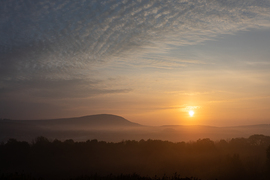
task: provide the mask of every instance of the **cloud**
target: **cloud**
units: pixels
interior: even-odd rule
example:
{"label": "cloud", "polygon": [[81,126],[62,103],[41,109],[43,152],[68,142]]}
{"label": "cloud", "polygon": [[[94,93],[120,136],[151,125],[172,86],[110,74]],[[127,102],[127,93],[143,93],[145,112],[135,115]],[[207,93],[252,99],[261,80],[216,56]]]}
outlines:
{"label": "cloud", "polygon": [[106,82],[99,80],[94,80],[96,81],[78,79],[66,80],[46,80],[40,81],[40,79],[33,79],[29,80],[24,80],[23,82],[20,80],[13,81],[9,80],[4,82],[0,88],[0,95],[1,93],[0,99],[15,99],[19,97],[24,97],[34,98],[34,100],[41,99],[47,99],[52,100],[61,99],[84,98],[89,97],[106,94],[122,93],[126,93],[131,91],[131,89],[122,89],[111,87],[105,87],[102,85],[103,83],[108,84],[113,80],[106,80]]}
{"label": "cloud", "polygon": [[188,111],[193,110],[201,108],[200,106],[184,106],[186,107],[182,107],[179,109],[183,112],[190,112]]}
{"label": "cloud", "polygon": [[[46,1],[41,0],[35,1],[20,1],[12,0],[10,1],[2,1],[0,5],[1,18],[0,25],[0,46],[1,62],[0,66],[2,76],[11,77],[21,75],[21,72],[30,70],[35,72],[44,71],[48,73],[52,71],[61,71],[64,73],[75,67],[81,68],[92,63],[106,61],[115,57],[119,58],[125,54],[134,52],[145,45],[164,40],[169,44],[178,44],[183,45],[197,43],[205,40],[220,33],[230,33],[235,31],[253,27],[269,25],[269,16],[270,1],[264,1],[243,0],[237,1],[216,0],[210,1],[203,0],[191,1],[184,0],[180,1],[164,0],[160,1],[156,0],[152,1],[139,1],[135,0],[125,1],[114,0],[110,1],[74,1],[70,0]],[[19,72],[11,74],[12,71]]]}
{"label": "cloud", "polygon": [[[90,1],[54,0],[19,1],[15,0],[0,1],[0,80],[1,96],[8,92],[17,92],[17,88],[21,86],[23,92],[27,92],[33,95],[44,97],[87,97],[98,94],[124,92],[129,92],[129,88],[121,88],[94,86],[96,78],[93,76],[96,64],[101,64],[115,59],[127,61],[137,56],[144,57],[143,53],[161,51],[160,47],[165,49],[171,46],[182,46],[199,43],[216,36],[216,35],[265,26],[269,27],[270,11],[270,2],[266,0],[259,1],[249,0],[232,1],[228,0],[195,0],[191,1],[185,0],[176,1],[172,0],[154,0],[150,1],[138,0],[94,0]],[[158,62],[162,66],[184,66],[188,63],[197,63],[199,62],[163,61],[144,58],[146,65],[152,66]]]}

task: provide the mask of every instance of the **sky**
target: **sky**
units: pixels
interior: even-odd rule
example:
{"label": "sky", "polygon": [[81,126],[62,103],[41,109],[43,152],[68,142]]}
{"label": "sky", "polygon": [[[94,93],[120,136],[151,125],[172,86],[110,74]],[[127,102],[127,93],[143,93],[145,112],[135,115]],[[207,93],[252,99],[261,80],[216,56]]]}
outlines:
{"label": "sky", "polygon": [[[82,116],[96,114],[115,114],[137,123],[156,126],[165,125],[194,125],[229,126],[259,124],[270,124],[270,0],[88,0],[1,0],[0,5],[0,118],[17,119],[46,119]],[[190,110],[195,111],[193,116],[188,115]]]}

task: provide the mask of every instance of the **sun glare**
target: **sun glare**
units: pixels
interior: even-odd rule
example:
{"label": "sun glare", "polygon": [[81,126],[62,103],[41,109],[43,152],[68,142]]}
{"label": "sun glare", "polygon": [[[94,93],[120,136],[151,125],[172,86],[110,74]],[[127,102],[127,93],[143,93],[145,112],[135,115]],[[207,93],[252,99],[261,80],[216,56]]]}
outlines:
{"label": "sun glare", "polygon": [[192,117],[194,115],[194,111],[190,110],[189,113],[190,116]]}

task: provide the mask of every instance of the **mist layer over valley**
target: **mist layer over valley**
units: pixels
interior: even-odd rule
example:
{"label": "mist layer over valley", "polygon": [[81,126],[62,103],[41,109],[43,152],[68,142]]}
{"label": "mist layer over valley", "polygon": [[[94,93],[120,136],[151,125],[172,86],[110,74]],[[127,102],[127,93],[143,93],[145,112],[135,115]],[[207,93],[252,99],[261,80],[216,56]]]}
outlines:
{"label": "mist layer over valley", "polygon": [[220,127],[195,125],[191,126],[177,125],[151,126],[146,126],[131,122],[120,116],[105,114],[101,114],[97,115],[93,115],[80,117],[45,120],[10,120],[4,119],[0,120],[0,141],[6,141],[11,138],[30,142],[35,138],[39,136],[44,136],[52,140],[57,139],[61,140],[72,139],[78,141],[84,141],[93,139],[97,139],[101,141],[114,142],[119,142],[123,140],[132,140],[151,139],[166,140],[174,142],[187,141],[195,141],[204,138],[209,138],[213,140],[228,139],[239,137],[247,138],[254,134],[270,135],[270,125],[266,124],[245,126]]}
{"label": "mist layer over valley", "polygon": [[62,119],[40,120],[12,120],[4,119],[0,120],[0,170],[0,177],[7,179],[21,178],[28,179],[40,178],[47,179],[67,179],[74,178],[79,180],[84,179],[131,179],[135,180],[139,179],[156,180],[166,179],[183,180],[198,180],[195,178],[211,180],[237,180],[241,179],[250,180],[267,180],[270,176],[269,172],[270,164],[270,125],[261,125],[230,127],[194,126],[169,125],[159,126],[146,126],[131,122],[120,116],[105,114]]}

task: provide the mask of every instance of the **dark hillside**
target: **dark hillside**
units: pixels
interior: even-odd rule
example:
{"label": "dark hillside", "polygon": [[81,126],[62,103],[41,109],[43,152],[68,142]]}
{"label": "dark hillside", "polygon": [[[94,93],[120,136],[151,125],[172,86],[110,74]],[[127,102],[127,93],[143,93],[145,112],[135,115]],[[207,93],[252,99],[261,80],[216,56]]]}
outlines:
{"label": "dark hillside", "polygon": [[[131,122],[119,116],[106,114],[100,114],[98,115],[93,115],[80,117],[68,118],[57,119],[43,120],[0,120],[0,141],[5,141],[10,138],[14,138],[19,140],[23,140],[30,141],[35,137],[40,136],[45,136],[53,139],[56,138],[63,139],[72,138],[78,140],[84,139],[104,137],[116,137],[116,134],[112,135],[111,132],[118,132],[127,131],[131,129],[142,127],[144,127],[136,123]],[[109,140],[114,141],[114,138],[110,138]],[[101,137],[100,134],[104,135]]]}

